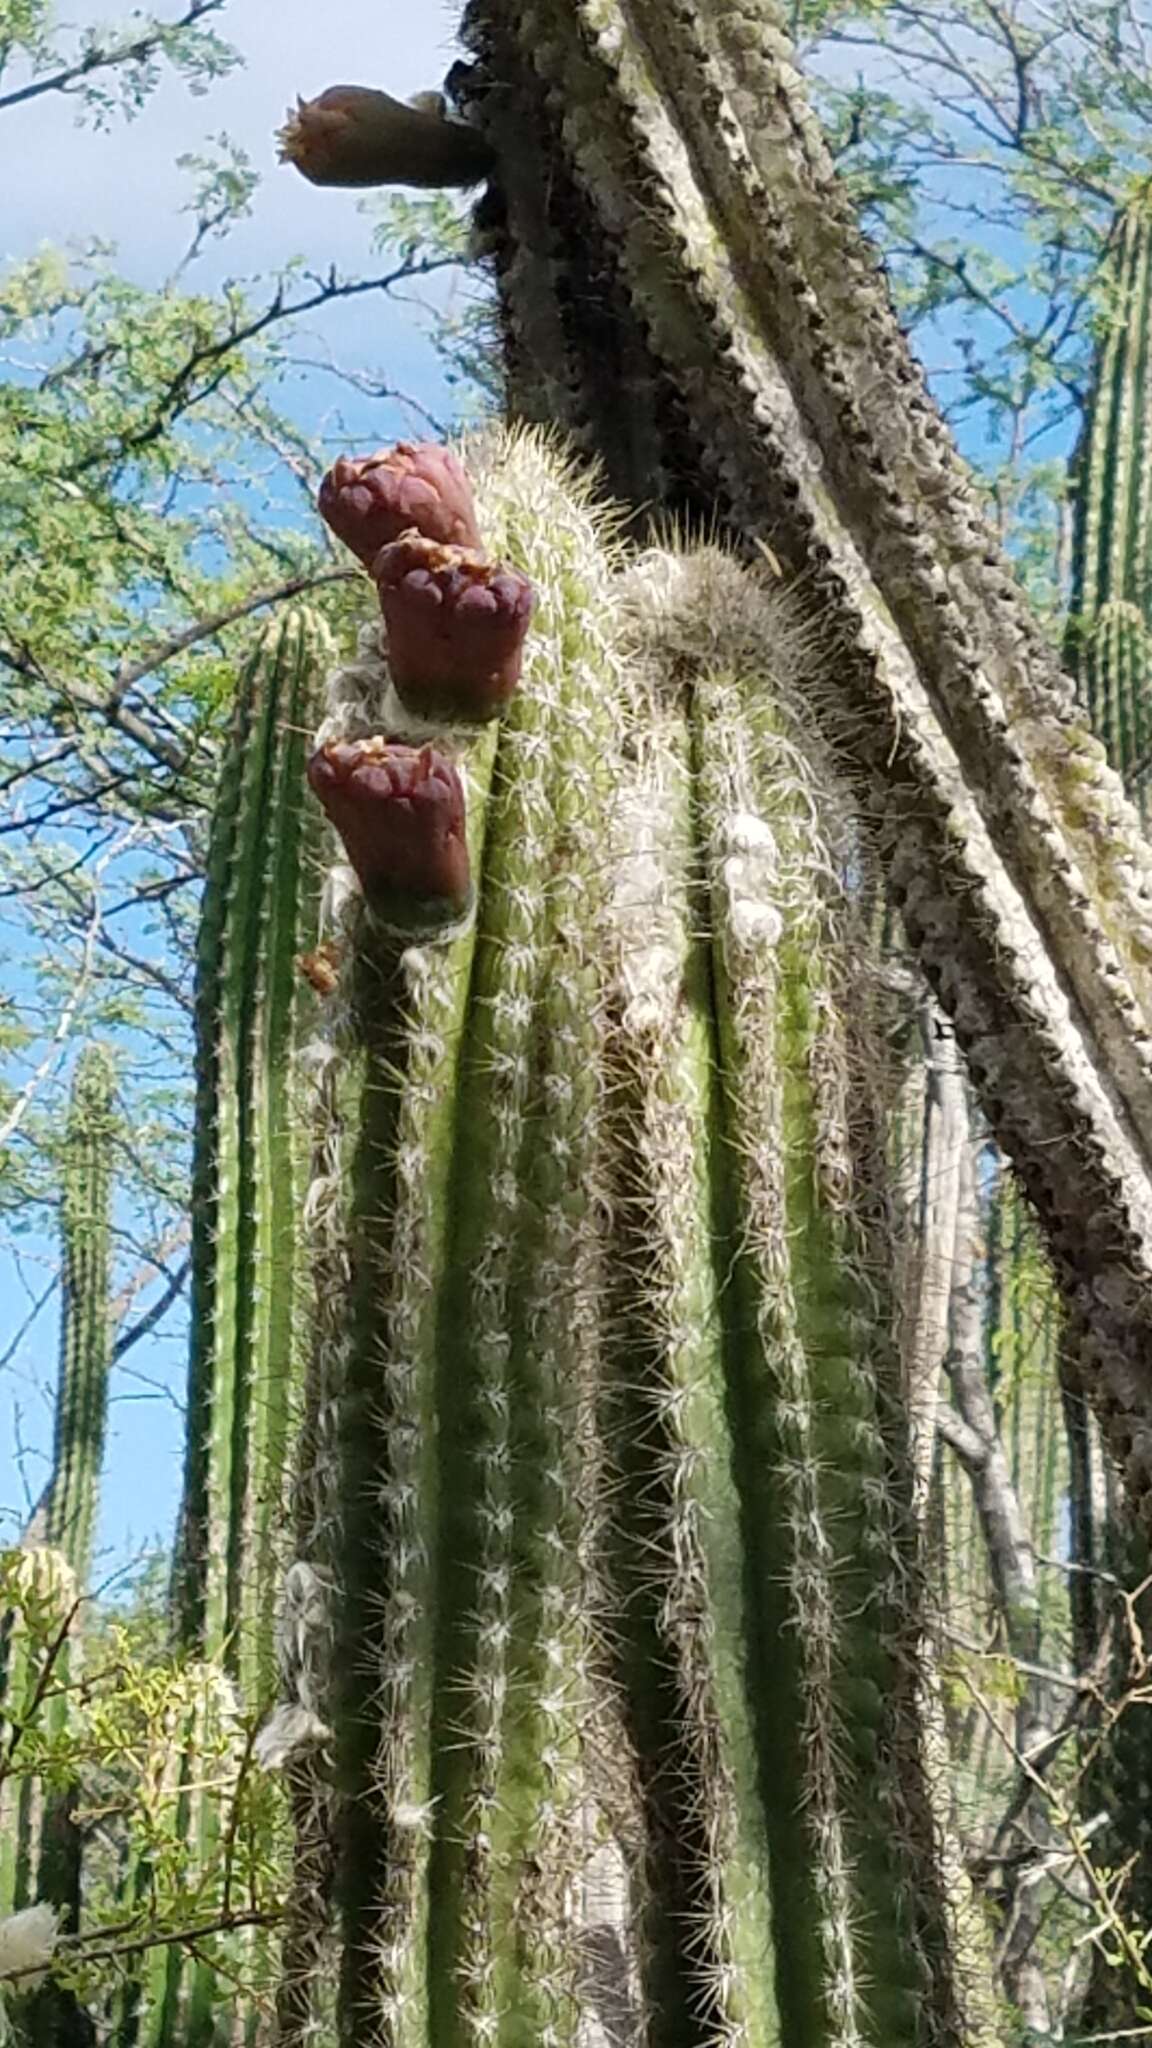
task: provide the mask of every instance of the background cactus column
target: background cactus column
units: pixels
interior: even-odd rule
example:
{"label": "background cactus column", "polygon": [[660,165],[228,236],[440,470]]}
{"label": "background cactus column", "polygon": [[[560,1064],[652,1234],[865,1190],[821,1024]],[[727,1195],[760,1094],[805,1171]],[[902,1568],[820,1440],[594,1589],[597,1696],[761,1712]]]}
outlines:
{"label": "background cactus column", "polygon": [[[304,784],[304,762],[332,642],[320,617],[295,607],[265,628],[241,677],[213,815],[198,950],[196,994],[196,1110],[192,1178],[192,1299],[185,1482],[173,1586],[177,1638],[196,1658],[189,1668],[190,1704],[182,1732],[177,1826],[193,1882],[220,1871],[239,1755],[231,1731],[239,1711],[249,1715],[271,1703],[275,1681],[275,1618],[288,1547],[289,1468],[299,1425],[305,1355],[299,1251],[306,1152],[300,1109],[300,1053],[315,1004],[299,962],[315,941],[319,904],[318,824]],[[182,1955],[178,1945],[151,1960],[125,1998],[120,2038],[152,2048],[204,2048],[256,2025],[256,2006],[225,1985],[270,1977],[273,1947],[259,1932],[225,1938],[218,1957]],[[147,1856],[130,1880],[137,1896],[146,1896],[150,1881]],[[268,1826],[267,1856],[277,1853],[271,1809],[252,1825]]]}
{"label": "background cactus column", "polygon": [[[110,1315],[112,1166],[115,1070],[108,1051],[95,1044],[80,1054],[73,1080],[63,1147],[60,1219],[62,1273],[60,1359],[51,1475],[19,1551],[10,1556],[15,1601],[3,1616],[0,1697],[4,1710],[4,1777],[0,1784],[0,1913],[38,1902],[54,1907],[66,1932],[78,1931],[82,1899],[82,1839],[76,1819],[79,1785],[61,1782],[52,1756],[69,1742],[83,1651],[83,1603],[92,1559],[105,1440],[112,1347]],[[28,1998],[22,2021],[30,2044],[81,2044],[89,2038],[90,2024],[71,1992],[47,1981]],[[28,1769],[28,1752],[39,1750],[43,1760],[39,1773]]]}
{"label": "background cactus column", "polygon": [[[107,1050],[94,1045],[81,1054],[73,1080],[63,1149],[60,1218],[62,1272],[60,1357],[51,1476],[25,1535],[23,1560],[13,1559],[17,1583],[32,1609],[14,1608],[5,1619],[6,1650],[3,1696],[12,1714],[29,1713],[38,1690],[44,1691],[30,1734],[51,1744],[65,1734],[69,1718],[68,1680],[79,1678],[80,1600],[86,1590],[94,1540],[105,1439],[112,1346],[110,1317],[112,1160],[115,1070]],[[0,1889],[0,1911],[41,1899],[75,1917],[79,1910],[80,1844],[69,1818],[73,1792],[45,1797],[38,1783],[21,1772],[7,1789],[4,1861],[15,1858]],[[29,1639],[42,1635],[46,1602],[58,1617],[49,1683],[42,1689],[36,1683],[48,1644],[33,1651]]]}
{"label": "background cactus column", "polygon": [[[94,1542],[106,1429],[112,1347],[110,1318],[112,1161],[114,1068],[106,1050],[93,1045],[80,1058],[73,1083],[65,1142],[61,1212],[63,1265],[61,1351],[52,1477],[39,1510],[48,1549],[66,1561],[79,1597],[86,1593]],[[76,1932],[80,1922],[82,1887],[82,1839],[74,1815],[80,1787],[73,1785],[44,1797],[35,1897],[58,1908],[67,1931]],[[43,1731],[48,1739],[65,1735],[72,1709],[68,1685],[79,1683],[83,1641],[82,1611],[78,1608],[54,1670],[52,1691],[43,1716]],[[29,2022],[30,2040],[53,2043],[58,2033],[74,2042],[85,2039],[86,2028],[73,1995],[48,1983],[34,1993]]]}
{"label": "background cactus column", "polygon": [[294,1091],[299,1048],[313,1003],[297,961],[315,939],[319,880],[312,850],[318,824],[302,778],[322,674],[333,653],[326,627],[315,614],[295,608],[266,628],[240,681],[214,815],[199,942],[196,997],[197,1097],[193,1166],[191,1346],[186,1476],[175,1585],[178,1624],[183,1642],[225,1659],[249,1707],[264,1703],[273,1687],[275,1605],[284,1559],[285,1475],[298,1419],[303,1361],[297,1313],[303,1165]]}
{"label": "background cactus column", "polygon": [[1122,215],[1111,261],[1112,313],[1093,382],[1088,421],[1075,462],[1072,601],[1065,652],[1080,683],[1093,726],[1147,822],[1149,777],[1152,772],[1152,287],[1152,216],[1144,204],[1135,204]]}
{"label": "background cactus column", "polygon": [[62,1257],[61,1361],[56,1407],[52,1476],[33,1522],[36,1534],[66,1558],[79,1586],[86,1585],[94,1540],[105,1439],[112,1346],[110,1311],[111,1261],[111,1197],[115,1070],[107,1050],[93,1044],[80,1057],[73,1082],[62,1164],[61,1231]]}

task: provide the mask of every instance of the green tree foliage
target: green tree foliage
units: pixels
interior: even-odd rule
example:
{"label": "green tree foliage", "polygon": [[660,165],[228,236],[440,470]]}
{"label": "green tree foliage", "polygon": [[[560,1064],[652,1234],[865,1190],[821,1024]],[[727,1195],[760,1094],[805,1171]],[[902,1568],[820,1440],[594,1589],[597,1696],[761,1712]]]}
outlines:
{"label": "green tree foliage", "polygon": [[[347,637],[354,614],[350,570],[311,514],[315,488],[329,455],[283,403],[304,322],[343,301],[380,299],[460,263],[464,223],[442,200],[371,207],[361,273],[311,272],[290,254],[273,274],[210,286],[204,258],[250,210],[257,179],[245,152],[220,133],[179,160],[191,193],[163,276],[129,276],[108,242],[38,250],[11,263],[0,284],[0,975],[0,1242],[14,1315],[0,1337],[7,1366],[21,1337],[45,1360],[62,1279],[52,1233],[68,1142],[62,1104],[79,1045],[97,1035],[121,1054],[107,1334],[115,1369],[182,1302],[188,1270],[188,1181],[196,934],[214,798],[242,660],[281,605],[302,595]],[[83,1852],[83,1907],[64,1914],[52,1984],[18,1976],[0,1984],[0,2038],[87,2037],[191,2043],[224,1983],[229,2001],[271,1968],[284,1807],[279,1785],[252,1762],[259,1703],[240,1704],[216,1665],[170,1649],[164,1561],[123,1587],[99,1555],[91,1590],[77,1589],[35,1528],[0,1561],[0,1919],[49,1896],[38,1882],[37,1817],[66,1804],[70,1844]],[[135,16],[126,28],[63,30],[42,6],[0,3],[0,114],[38,97],[67,98],[88,127],[135,115],[167,72],[199,93],[240,60],[217,32],[224,0],[196,0],[175,18]],[[344,388],[391,417],[376,433],[441,427],[360,365]],[[457,308],[452,376],[465,379],[475,314]],[[26,1502],[4,1498],[8,1538],[20,1535],[42,1475],[29,1467]],[[20,1953],[18,1933],[0,1941],[0,1976]],[[308,720],[287,739],[299,754]]]}
{"label": "green tree foliage", "polygon": [[[51,1552],[14,1550],[0,1553],[5,1691],[0,1708],[0,1816],[5,1822],[0,1860],[0,1916],[29,1908],[37,1893],[21,1863],[20,1813],[31,1795],[70,1793],[70,1813],[84,1848],[84,1913],[80,1926],[66,1926],[56,1945],[52,1986],[58,2006],[98,2016],[102,2038],[127,2043],[155,2039],[166,1994],[177,2012],[188,1992],[177,1959],[191,1947],[205,1984],[222,1968],[230,2000],[252,1974],[250,1946],[258,1929],[275,1926],[280,1908],[277,1842],[287,1822],[278,1784],[253,1762],[254,1715],[244,1718],[218,1668],[171,1652],[162,1627],[164,1580],[156,1564],[127,1576],[103,1606],[78,1599],[65,1567],[50,1569]],[[0,2040],[24,2042],[43,2021],[43,1991],[25,1974],[13,1943],[0,1941]],[[83,1684],[68,1672],[83,1630]],[[197,1818],[200,1803],[210,1804],[214,1824],[207,1841]],[[90,2037],[64,2032],[52,2041]]]}
{"label": "green tree foliage", "polygon": [[1057,612],[1068,590],[1067,457],[1088,398],[1095,355],[1119,291],[1109,260],[1124,209],[1145,190],[1152,171],[1152,9],[1139,0],[935,0],[927,7],[914,0],[796,0],[789,11],[804,63],[819,80],[818,100],[840,166],[886,256],[902,313],[964,448],[984,472],[1001,528],[1041,605]]}
{"label": "green tree foliage", "polygon": [[221,14],[226,0],[192,0],[175,19],[138,13],[118,29],[101,23],[63,29],[49,0],[5,0],[0,9],[0,110],[55,92],[75,100],[82,117],[100,127],[118,112],[130,117],[141,109],[167,67],[174,69],[194,91],[202,92],[239,63],[238,53],[217,34],[211,20]]}
{"label": "green tree foliage", "polygon": [[[108,243],[42,248],[11,263],[0,284],[0,800],[0,1240],[20,1265],[28,1299],[0,1341],[10,1343],[53,1302],[59,1279],[41,1248],[58,1182],[62,1098],[73,1043],[94,1029],[132,1052],[124,1070],[126,1143],[118,1186],[114,1339],[120,1350],[184,1292],[188,1087],[195,921],[218,758],[237,671],[257,626],[282,602],[304,594],[338,627],[350,616],[349,567],[309,513],[326,454],[284,401],[304,323],[343,301],[380,299],[460,263],[464,224],[443,200],[372,208],[361,274],[312,273],[288,251],[275,273],[217,286],[200,281],[204,254],[248,212],[258,178],[242,149],[219,134],[180,160],[191,191],[166,274],[152,283],[125,274]],[[0,5],[0,114],[39,95],[69,98],[81,122],[99,126],[137,113],[166,72],[201,93],[241,59],[217,33],[224,0],[195,0],[176,18],[133,17],[127,28],[62,29],[40,4]],[[395,430],[429,427],[383,380],[349,373],[357,400],[391,403]],[[464,306],[446,343],[469,375],[475,313]]]}

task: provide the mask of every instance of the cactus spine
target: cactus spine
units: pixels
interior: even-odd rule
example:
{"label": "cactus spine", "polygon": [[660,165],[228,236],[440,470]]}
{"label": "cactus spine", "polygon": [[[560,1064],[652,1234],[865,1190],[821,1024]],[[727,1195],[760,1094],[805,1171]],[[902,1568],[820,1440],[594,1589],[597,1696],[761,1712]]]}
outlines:
{"label": "cactus spine", "polygon": [[[921,1618],[906,1449],[895,1420],[885,1324],[882,1081],[867,1073],[867,1031],[845,1015],[867,986],[867,949],[847,872],[868,862],[789,703],[810,678],[810,645],[784,601],[722,557],[647,563],[621,583],[610,537],[543,442],[519,435],[483,461],[484,534],[534,580],[540,605],[523,688],[493,739],[450,740],[466,778],[480,889],[475,929],[441,945],[403,944],[352,912],[346,977],[331,1003],[312,1214],[324,1217],[300,1571],[312,1574],[333,1619],[336,1659],[312,1697],[333,1733],[333,1786],[317,1762],[303,1833],[282,2041],[306,2041],[327,2007],[303,1977],[328,1952],[315,1826],[329,1824],[342,1939],[338,2034],[345,2043],[575,2043],[591,2015],[643,1992],[651,2039],[669,2048],[706,2038],[846,2048],[964,2038],[954,1916],[938,1866],[916,1690]],[[387,674],[369,640],[332,698],[335,735],[397,729]],[[593,1926],[580,1899],[606,1861],[615,1901]]]}
{"label": "cactus spine", "polygon": [[296,608],[266,628],[241,679],[213,823],[199,945],[196,994],[197,1110],[193,1167],[192,1322],[186,1479],[175,1597],[182,1639],[214,1656],[224,1654],[250,1706],[270,1691],[273,1665],[272,1619],[282,1558],[278,1549],[285,1462],[289,1458],[301,1366],[294,1322],[301,1186],[292,1092],[303,996],[297,958],[315,931],[315,890],[306,837],[312,816],[301,782],[318,678],[331,653],[327,629],[315,614]]}

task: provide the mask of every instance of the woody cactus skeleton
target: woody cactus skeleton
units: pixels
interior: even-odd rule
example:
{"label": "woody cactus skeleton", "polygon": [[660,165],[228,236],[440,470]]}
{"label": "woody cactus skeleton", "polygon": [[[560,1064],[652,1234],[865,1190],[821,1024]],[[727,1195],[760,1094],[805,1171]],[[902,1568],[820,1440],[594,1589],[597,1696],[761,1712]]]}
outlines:
{"label": "woody cactus skeleton", "polygon": [[613,488],[630,503],[718,513],[749,553],[766,544],[826,642],[838,690],[827,720],[850,753],[909,935],[954,1022],[992,1123],[1021,1172],[1061,1264],[1083,1372],[1138,1501],[1152,1482],[1152,858],[1023,601],[900,333],[872,253],[859,235],[805,100],[775,10],[749,0],[472,0],[464,31],[475,61],[456,91],[499,166],[480,215],[500,283],[512,405],[524,416],[555,421],[604,458]]}

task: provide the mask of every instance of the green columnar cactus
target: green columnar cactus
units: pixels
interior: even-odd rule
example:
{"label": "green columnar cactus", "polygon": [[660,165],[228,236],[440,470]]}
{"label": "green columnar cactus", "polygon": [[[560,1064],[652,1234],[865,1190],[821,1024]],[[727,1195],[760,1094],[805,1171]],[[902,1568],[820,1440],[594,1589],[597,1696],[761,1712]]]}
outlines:
{"label": "green columnar cactus", "polygon": [[1088,1385],[1134,1490],[1152,1446],[1129,1361],[1152,1343],[1152,1189],[1146,1163],[1152,1112],[1151,858],[1138,826],[1029,613],[900,333],[885,285],[822,143],[774,0],[539,0],[469,0],[463,30],[476,65],[453,80],[466,111],[493,145],[500,171],[478,217],[497,271],[512,408],[563,427],[599,456],[637,520],[654,504],[720,520],[751,553],[766,544],[827,647],[836,732],[878,830],[895,905],[957,1035],[991,1125],[1021,1173],[1061,1263]]}
{"label": "green columnar cactus", "polygon": [[76,1576],[66,1558],[58,1551],[34,1544],[0,1553],[0,1917],[34,1903],[39,1894],[44,1797],[41,1785],[27,1758],[60,1734],[59,1691],[65,1678],[68,1643],[76,1618],[78,1595]]}
{"label": "green columnar cactus", "polygon": [[[1068,1450],[1061,1400],[1059,1360],[1062,1320],[1053,1275],[1034,1220],[1002,1161],[989,1218],[989,1360],[991,1389],[1001,1417],[1001,1432],[1032,1545],[1039,1557],[1053,1561],[1060,1554],[1069,1485]],[[1069,1630],[1067,1589],[1062,1576],[1048,1581],[1051,1596],[1038,1589],[1035,1616],[1027,1621],[1034,1661],[1056,1667],[1067,1657]]]}
{"label": "green columnar cactus", "polygon": [[[1073,468],[1073,587],[1065,645],[1096,731],[1148,825],[1152,740],[1152,492],[1149,479],[1149,380],[1152,373],[1152,217],[1139,201],[1121,215],[1111,261],[1110,323],[1097,361],[1087,424]],[[1129,1708],[1103,1730],[1094,1727],[1086,1739],[1085,1815],[1106,1810],[1109,1825],[1093,1846],[1099,1861],[1127,1872],[1118,1907],[1135,1927],[1146,1927],[1152,1916],[1152,1839],[1145,1823],[1152,1756],[1141,1710]],[[1097,1955],[1082,2024],[1095,2029],[1123,2026],[1143,1991],[1131,1958],[1116,1950],[1114,1963]],[[1135,1596],[1139,1626],[1146,1626],[1148,1544],[1127,1525],[1123,1501],[1115,1499],[1113,1525],[1103,1532],[1103,1555],[1082,1560],[1106,1568]],[[1079,1590],[1088,1621],[1077,1630],[1080,1663],[1095,1659],[1106,1621],[1114,1633],[1109,1688],[1116,1701],[1124,1698],[1132,1683],[1129,1629],[1118,1600],[1111,1610],[1090,1600],[1088,1581]],[[1090,1419],[1069,1412],[1073,1441],[1083,1447]],[[1079,1406],[1079,1388],[1065,1397]]]}
{"label": "green columnar cactus", "polygon": [[[59,1755],[69,1740],[81,1651],[80,1600],[86,1589],[93,1548],[106,1425],[111,1348],[110,1307],[110,1226],[114,1069],[106,1050],[94,1045],[81,1054],[74,1074],[62,1158],[61,1224],[62,1278],[60,1357],[52,1470],[21,1552],[13,1554],[14,1586],[21,1598],[4,1616],[6,1648],[0,1694],[10,1719],[8,1742],[16,1741],[0,1797],[0,1912],[40,1902],[55,1908],[65,1929],[75,1932],[81,1906],[82,1842],[74,1819],[77,1787],[48,1781],[59,1774]],[[82,2017],[71,1994],[48,1984],[34,1993],[26,2008],[26,2035],[34,2043],[83,2038]]]}
{"label": "green columnar cactus", "polygon": [[62,1164],[62,1290],[61,1361],[55,1412],[55,1434],[52,1475],[37,1515],[45,1541],[67,1559],[79,1586],[86,1584],[94,1535],[105,1435],[111,1350],[110,1301],[110,1227],[114,1070],[107,1052],[93,1045],[80,1056],[72,1088]]}
{"label": "green columnar cactus", "polygon": [[1079,679],[1094,728],[1147,819],[1149,776],[1152,771],[1152,472],[1148,397],[1152,358],[1152,219],[1143,205],[1132,206],[1122,217],[1111,264],[1115,303],[1095,374],[1088,424],[1078,456],[1074,511],[1073,588],[1067,647],[1070,664]]}
{"label": "green columnar cactus", "polygon": [[[1088,422],[1075,467],[1073,588],[1066,646],[1097,732],[1148,824],[1152,746],[1152,543],[1147,394],[1152,361],[1152,218],[1139,203],[1122,215],[1112,260],[1113,314],[1097,365]],[[1085,1812],[1106,1811],[1109,1825],[1093,1846],[1100,1861],[1126,1872],[1118,1910],[1137,1928],[1148,1926],[1152,1912],[1152,1841],[1146,1823],[1152,1758],[1140,1708],[1130,1706],[1086,1738]],[[1114,1962],[1097,1955],[1081,2024],[1094,2030],[1124,2026],[1143,1990],[1132,1958],[1113,1944]],[[1125,1523],[1123,1503],[1118,1502],[1096,1566],[1105,1565],[1134,1596],[1137,1626],[1147,1626],[1148,1543]],[[1118,1598],[1109,1612],[1098,1603],[1078,1632],[1082,1662],[1095,1655],[1105,1618],[1114,1632],[1109,1688],[1122,1701],[1131,1686],[1130,1628]],[[1085,1437],[1085,1419],[1072,1415],[1074,1444]]]}
{"label": "green columnar cactus", "polygon": [[121,1893],[127,1914],[155,1913],[158,1872],[167,1918],[158,1918],[151,1930],[161,1937],[127,1968],[107,2019],[107,2037],[114,2048],[221,2048],[252,2037],[251,1942],[255,1930],[206,1932],[190,1952],[179,1936],[190,1925],[212,1930],[242,1896],[235,1860],[240,1845],[228,1839],[245,1744],[234,1686],[217,1663],[192,1660],[169,1683],[170,1696],[151,1748],[140,1756],[141,1808],[129,1847]]}
{"label": "green columnar cactus", "polygon": [[[891,1245],[884,1192],[885,1068],[869,1035],[871,964],[862,882],[872,857],[800,708],[820,655],[786,598],[724,557],[647,558],[621,579],[610,534],[544,443],[520,436],[477,460],[483,538],[531,579],[538,597],[522,686],[497,730],[439,736],[465,784],[478,909],[467,930],[405,937],[344,892],[346,963],[317,1065],[316,1173],[306,1207],[320,1260],[292,1604],[306,1585],[317,1615],[294,1679],[302,1836],[279,2022],[283,2048],[329,2023],[330,1901],[341,1922],[336,2034],[343,2044],[574,2044],[595,2015],[644,2003],[647,2037],[662,2048],[744,2038],[762,2048],[885,2048],[991,2039],[965,2017],[960,1899],[937,1851],[920,1688],[921,1613],[915,1523],[889,1334]],[[336,681],[324,745],[405,729],[372,633]]]}
{"label": "green columnar cactus", "polygon": [[315,825],[302,774],[319,679],[332,651],[327,629],[314,613],[296,608],[266,628],[240,681],[233,727],[224,757],[205,886],[196,990],[197,1110],[193,1168],[192,1327],[185,1490],[175,1589],[180,1634],[185,1644],[225,1658],[250,1708],[272,1691],[274,1598],[283,1562],[284,1474],[298,1415],[302,1358],[296,1331],[301,1171],[293,1092],[307,993],[297,960],[314,940],[317,894],[308,836]]}
{"label": "green columnar cactus", "polygon": [[[214,814],[199,941],[196,996],[197,1108],[193,1165],[192,1324],[185,1487],[174,1589],[178,1633],[185,1646],[205,1652],[202,1692],[184,1754],[179,1834],[204,1882],[225,1853],[220,1789],[203,1786],[197,1759],[218,1740],[203,1718],[235,1680],[248,1713],[266,1704],[274,1691],[276,1596],[286,1557],[287,1471],[300,1421],[304,1354],[300,1333],[299,1256],[305,1159],[298,1108],[301,1052],[313,1002],[302,967],[322,971],[310,958],[318,914],[317,823],[304,786],[303,768],[322,675],[333,649],[323,620],[303,607],[287,611],[264,631],[242,676]],[[124,2039],[204,2048],[219,2037],[223,1976],[202,1956],[189,1959],[173,1948],[154,1960],[124,2007]],[[252,2009],[235,1992],[235,2025],[255,2025]],[[249,1954],[241,1976],[264,1975],[266,1957]],[[147,1858],[134,1882],[150,1884]]]}

